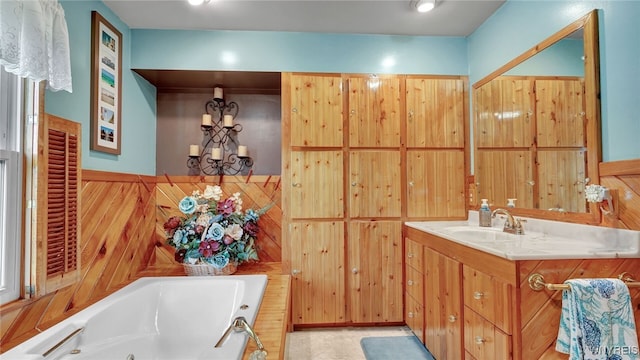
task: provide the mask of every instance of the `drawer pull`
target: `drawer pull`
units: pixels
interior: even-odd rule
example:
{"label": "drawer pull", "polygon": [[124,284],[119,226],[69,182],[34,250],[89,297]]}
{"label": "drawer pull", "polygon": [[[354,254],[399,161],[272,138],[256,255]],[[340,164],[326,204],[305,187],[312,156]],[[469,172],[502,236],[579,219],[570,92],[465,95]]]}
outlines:
{"label": "drawer pull", "polygon": [[448,320],[451,323],[455,323],[457,319],[458,318],[454,315],[449,315]]}
{"label": "drawer pull", "polygon": [[352,267],[352,273],[354,274],[358,274],[359,271],[358,268],[354,267],[353,269]]}
{"label": "drawer pull", "polygon": [[409,312],[408,315],[409,318],[413,318],[414,317],[414,313],[413,312]]}
{"label": "drawer pull", "polygon": [[412,286],[413,285],[413,281],[412,280],[408,280],[407,283],[408,286]]}
{"label": "drawer pull", "polygon": [[473,298],[477,300],[480,300],[484,297],[484,293],[483,292],[475,291],[473,294]]}
{"label": "drawer pull", "polygon": [[485,343],[486,341],[485,339],[479,336],[476,336],[475,338],[475,342],[477,345],[481,345]]}

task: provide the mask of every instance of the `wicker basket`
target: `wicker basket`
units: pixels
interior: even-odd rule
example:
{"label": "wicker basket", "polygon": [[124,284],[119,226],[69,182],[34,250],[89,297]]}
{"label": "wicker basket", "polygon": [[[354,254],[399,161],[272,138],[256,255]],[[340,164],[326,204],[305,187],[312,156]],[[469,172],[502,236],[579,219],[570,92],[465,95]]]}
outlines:
{"label": "wicker basket", "polygon": [[231,262],[224,267],[220,269],[208,264],[197,264],[193,265],[184,263],[182,264],[186,274],[189,276],[204,276],[227,275],[231,275],[237,271],[237,262]]}

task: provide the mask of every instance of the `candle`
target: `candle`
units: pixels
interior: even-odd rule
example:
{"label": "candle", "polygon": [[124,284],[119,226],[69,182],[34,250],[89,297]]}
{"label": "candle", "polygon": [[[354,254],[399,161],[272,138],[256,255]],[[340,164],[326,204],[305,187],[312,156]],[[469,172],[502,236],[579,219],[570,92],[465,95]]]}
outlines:
{"label": "candle", "polygon": [[211,155],[213,160],[220,160],[222,159],[221,150],[220,148],[212,148]]}
{"label": "candle", "polygon": [[224,115],[224,127],[229,128],[233,127],[233,117],[234,116],[226,114],[228,115]]}
{"label": "candle", "polygon": [[238,156],[241,157],[247,157],[248,155],[248,151],[247,146],[239,145],[238,148]]}
{"label": "candle", "polygon": [[189,156],[199,156],[200,154],[200,149],[199,145],[195,145],[191,144],[189,148]]}
{"label": "candle", "polygon": [[212,118],[210,114],[203,114],[202,117],[202,125],[205,126],[211,126],[212,124]]}
{"label": "candle", "polygon": [[223,99],[223,89],[219,87],[215,87],[214,90],[214,99]]}

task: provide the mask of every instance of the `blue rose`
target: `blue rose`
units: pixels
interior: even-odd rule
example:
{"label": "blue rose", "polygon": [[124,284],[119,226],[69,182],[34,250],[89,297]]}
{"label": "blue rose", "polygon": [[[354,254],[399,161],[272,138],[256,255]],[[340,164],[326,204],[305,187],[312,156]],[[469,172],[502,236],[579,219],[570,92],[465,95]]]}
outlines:
{"label": "blue rose", "polygon": [[196,199],[190,196],[187,196],[182,199],[179,203],[179,210],[185,214],[189,215],[190,214],[194,213],[197,207],[197,203]]}
{"label": "blue rose", "polygon": [[258,220],[259,216],[253,209],[248,209],[245,214],[244,221],[247,222],[251,221],[255,222]]}
{"label": "blue rose", "polygon": [[221,254],[214,255],[214,256],[210,261],[213,266],[219,269],[221,269],[228,265],[229,261],[228,254],[224,253],[219,253]]}
{"label": "blue rose", "polygon": [[184,231],[180,229],[178,229],[174,232],[173,239],[174,244],[178,245],[184,242],[186,242],[187,239],[186,238],[184,235]]}
{"label": "blue rose", "polygon": [[219,223],[213,223],[209,228],[207,233],[209,236],[207,237],[210,237],[217,241],[221,240],[224,235],[225,230],[224,229]]}

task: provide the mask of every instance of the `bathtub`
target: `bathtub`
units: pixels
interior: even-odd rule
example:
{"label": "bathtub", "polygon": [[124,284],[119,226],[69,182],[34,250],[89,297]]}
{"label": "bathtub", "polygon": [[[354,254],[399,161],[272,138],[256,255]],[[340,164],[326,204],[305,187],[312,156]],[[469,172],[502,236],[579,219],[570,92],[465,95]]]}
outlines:
{"label": "bathtub", "polygon": [[[0,355],[1,360],[14,360],[44,359],[69,360],[100,359],[117,360],[221,359],[228,360],[241,358],[249,337],[244,333],[232,332],[219,348],[213,347],[237,316],[242,316],[253,326],[267,282],[267,275],[234,275],[229,276],[181,277],[151,277],[139,279],[41,333]],[[65,343],[54,350],[55,345],[66,339]]]}

